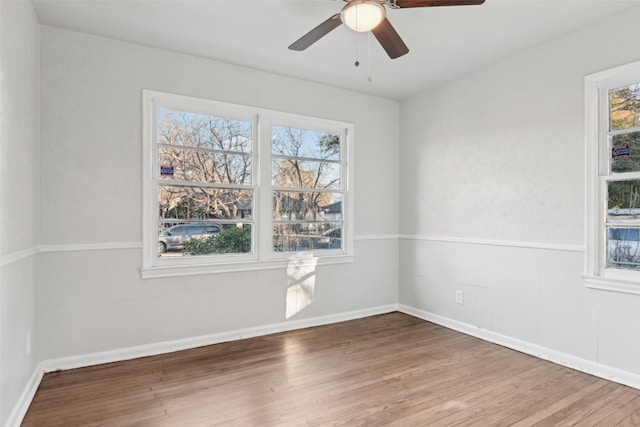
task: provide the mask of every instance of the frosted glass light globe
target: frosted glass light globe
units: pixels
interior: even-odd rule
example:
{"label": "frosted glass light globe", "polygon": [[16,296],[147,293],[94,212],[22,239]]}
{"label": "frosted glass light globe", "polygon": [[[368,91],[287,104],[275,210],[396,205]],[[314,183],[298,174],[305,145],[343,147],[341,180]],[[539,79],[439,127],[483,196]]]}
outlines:
{"label": "frosted glass light globe", "polygon": [[374,1],[367,1],[359,2],[353,1],[345,6],[341,13],[341,19],[344,24],[351,29],[358,32],[366,32],[372,30],[384,20],[386,16],[385,8],[381,4]]}

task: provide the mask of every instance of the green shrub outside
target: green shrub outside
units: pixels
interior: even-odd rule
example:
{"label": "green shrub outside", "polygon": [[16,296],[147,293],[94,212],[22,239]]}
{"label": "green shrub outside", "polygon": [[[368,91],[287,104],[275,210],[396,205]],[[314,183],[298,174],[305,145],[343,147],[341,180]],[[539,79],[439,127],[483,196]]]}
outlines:
{"label": "green shrub outside", "polygon": [[202,255],[215,254],[238,253],[246,253],[251,251],[251,229],[248,227],[244,228],[232,227],[226,229],[219,233],[203,239],[191,239],[184,243],[183,253],[186,255]]}

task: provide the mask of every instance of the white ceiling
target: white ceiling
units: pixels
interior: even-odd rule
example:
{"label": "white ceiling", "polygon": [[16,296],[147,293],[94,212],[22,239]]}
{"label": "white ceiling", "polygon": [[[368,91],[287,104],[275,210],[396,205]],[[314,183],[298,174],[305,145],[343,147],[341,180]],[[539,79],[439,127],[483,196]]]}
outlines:
{"label": "white ceiling", "polygon": [[[373,36],[354,33],[342,25],[302,53],[288,50],[287,46],[324,20],[341,10],[343,2],[334,0],[35,0],[34,5],[40,22],[44,24],[198,56],[396,99],[401,99],[464,73],[591,24],[599,20],[640,4],[640,0],[490,0],[480,6],[417,8],[388,11],[388,17],[409,48],[409,54],[394,60],[389,59]],[[356,59],[361,63],[359,67],[353,66]]]}

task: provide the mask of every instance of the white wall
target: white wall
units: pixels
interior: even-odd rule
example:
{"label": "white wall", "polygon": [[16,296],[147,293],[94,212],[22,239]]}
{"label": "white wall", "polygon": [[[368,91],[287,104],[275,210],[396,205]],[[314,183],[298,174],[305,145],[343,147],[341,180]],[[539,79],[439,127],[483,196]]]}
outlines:
{"label": "white wall", "polygon": [[356,263],[317,268],[313,303],[292,319],[301,319],[365,309],[397,303],[398,283],[397,236],[399,107],[397,102],[212,61],[43,26],[41,41],[41,143],[42,205],[40,272],[41,359],[46,359],[85,354],[271,324],[285,321],[285,295],[291,279],[285,269],[175,278],[140,280],[141,205],[141,90],[148,89],[199,97],[355,123],[355,234],[372,240],[356,240]]}
{"label": "white wall", "polygon": [[[401,188],[400,303],[431,313],[571,355],[640,375],[640,296],[586,289],[582,280],[584,232],[584,75],[640,59],[639,7],[573,34],[522,53],[406,100],[401,105]],[[465,292],[464,305],[455,304],[455,289]]]}
{"label": "white wall", "polygon": [[[36,250],[38,230],[38,173],[39,35],[39,26],[30,2],[20,1],[0,2],[0,220],[0,425],[5,425],[37,365],[37,323]],[[31,353],[27,355],[27,336],[30,332],[33,345]]]}
{"label": "white wall", "polygon": [[[314,302],[292,320],[367,309],[397,302],[572,355],[640,374],[640,299],[635,296],[587,290],[579,276],[583,267],[584,188],[583,75],[638,59],[638,9],[488,67],[401,103],[207,60],[48,27],[40,28],[41,49],[38,53],[38,28],[28,3],[2,2],[2,112],[0,246],[3,259],[1,280],[0,425],[6,419],[37,359],[24,357],[24,335],[40,323],[38,360],[79,355],[285,322],[285,295],[292,280],[285,269],[147,280],[140,279],[141,250],[141,91],[145,88],[351,122],[356,126],[355,167],[356,263],[317,268]],[[37,78],[40,64],[40,167],[37,171]],[[465,290],[465,305],[454,304],[454,289]],[[18,119],[5,108],[8,102],[21,110]],[[41,250],[37,260],[29,254],[38,242]]]}

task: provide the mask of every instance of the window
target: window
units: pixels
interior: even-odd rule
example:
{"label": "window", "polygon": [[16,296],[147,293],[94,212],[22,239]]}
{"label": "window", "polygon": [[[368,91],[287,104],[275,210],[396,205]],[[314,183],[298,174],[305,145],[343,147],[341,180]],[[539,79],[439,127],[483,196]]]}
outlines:
{"label": "window", "polygon": [[271,151],[272,161],[271,175],[273,187],[273,221],[274,251],[285,252],[320,249],[339,249],[343,246],[340,236],[331,238],[330,234],[343,228],[342,205],[343,192],[341,187],[340,136],[332,133],[272,125]]}
{"label": "window", "polygon": [[313,258],[315,262],[348,262],[352,254],[351,205],[350,197],[349,140],[353,132],[350,124],[144,90],[144,129],[143,278],[285,266],[288,259]]}
{"label": "window", "polygon": [[586,275],[587,285],[592,287],[640,294],[640,62],[599,73],[586,78],[586,97],[587,175],[587,220]]}
{"label": "window", "polygon": [[[227,254],[252,253],[253,198],[254,190],[252,175],[253,123],[249,121],[225,118],[219,116],[180,111],[158,107],[155,112],[156,128],[155,146],[157,153],[159,175],[157,179],[158,215],[157,225],[159,232],[157,247],[157,256],[192,256],[223,252]],[[239,238],[220,247],[214,246],[220,237],[235,231]],[[209,234],[213,238],[204,238]]]}

